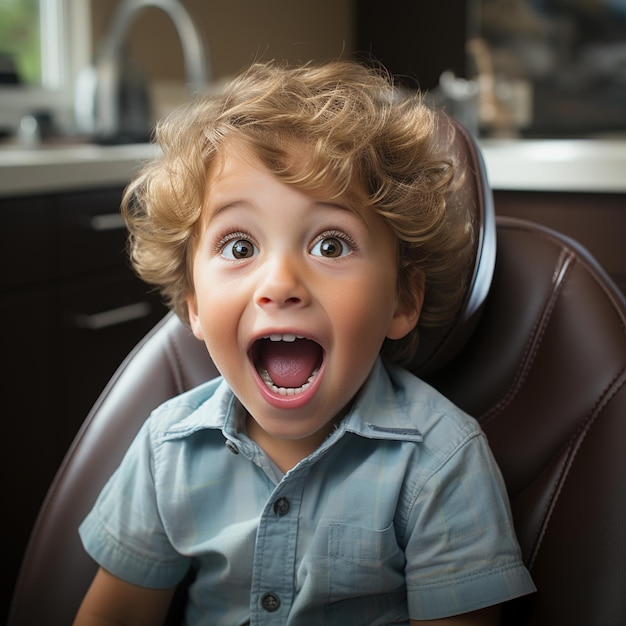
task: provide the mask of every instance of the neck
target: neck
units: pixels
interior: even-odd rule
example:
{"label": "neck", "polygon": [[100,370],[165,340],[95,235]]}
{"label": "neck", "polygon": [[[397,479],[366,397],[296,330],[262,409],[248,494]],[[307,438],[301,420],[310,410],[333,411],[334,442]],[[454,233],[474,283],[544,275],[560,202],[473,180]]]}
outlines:
{"label": "neck", "polygon": [[308,437],[300,439],[291,439],[274,437],[262,429],[254,419],[247,416],[247,436],[258,445],[284,474],[294,467],[302,460],[318,449],[335,427],[336,422],[332,421],[319,431]]}

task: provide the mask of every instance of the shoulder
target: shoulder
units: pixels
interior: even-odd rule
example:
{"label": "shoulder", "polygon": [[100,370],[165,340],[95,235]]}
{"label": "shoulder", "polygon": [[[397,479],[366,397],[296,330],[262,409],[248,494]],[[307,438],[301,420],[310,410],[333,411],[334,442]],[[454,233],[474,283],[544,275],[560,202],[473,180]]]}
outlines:
{"label": "shoulder", "polygon": [[470,441],[477,438],[482,439],[484,435],[477,421],[436,389],[411,373],[399,367],[386,366],[395,394],[397,409],[405,415],[405,419],[421,432],[423,439],[423,445],[438,457],[447,458],[455,451]]}
{"label": "shoulder", "polygon": [[232,391],[222,377],[217,377],[165,402],[155,409],[146,421],[145,430],[151,440],[158,441],[185,437],[199,430],[210,429],[221,429],[224,425],[230,404],[232,400]]}
{"label": "shoulder", "polygon": [[406,459],[406,475],[412,477],[411,482],[421,484],[445,470],[451,470],[471,464],[482,464],[486,458],[485,467],[491,465],[490,452],[486,438],[477,421],[430,385],[404,369],[379,362],[373,369],[369,379],[347,421],[346,429],[369,439],[392,440],[400,444],[408,455]]}

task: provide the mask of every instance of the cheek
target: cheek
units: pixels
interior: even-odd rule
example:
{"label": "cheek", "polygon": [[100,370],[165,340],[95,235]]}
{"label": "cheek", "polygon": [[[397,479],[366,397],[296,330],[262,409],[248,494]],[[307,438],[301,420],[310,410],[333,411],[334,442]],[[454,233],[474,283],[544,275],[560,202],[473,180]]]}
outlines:
{"label": "cheek", "polygon": [[197,324],[201,329],[202,337],[212,355],[223,352],[227,343],[232,341],[236,336],[237,321],[240,315],[237,299],[237,290],[222,278],[217,279],[213,272],[201,271],[196,271],[194,275],[195,298],[198,319]]}
{"label": "cheek", "polygon": [[221,375],[232,376],[233,371],[240,367],[242,359],[237,339],[238,335],[237,321],[233,312],[227,307],[214,306],[210,305],[204,309],[200,322],[202,330],[202,338],[210,356]]}
{"label": "cheek", "polygon": [[341,297],[338,296],[334,306],[334,317],[340,330],[338,336],[348,338],[353,344],[353,349],[360,353],[378,349],[384,340],[395,309],[395,289],[393,288],[395,277],[389,276],[377,281],[355,281],[351,282],[341,289]]}

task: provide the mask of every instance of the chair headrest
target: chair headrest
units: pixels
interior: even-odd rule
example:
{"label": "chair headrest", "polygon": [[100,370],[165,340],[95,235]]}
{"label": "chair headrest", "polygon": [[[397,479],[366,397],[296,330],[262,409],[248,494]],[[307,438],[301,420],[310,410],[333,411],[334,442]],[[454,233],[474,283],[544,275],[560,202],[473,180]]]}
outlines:
{"label": "chair headrest", "polygon": [[474,231],[474,242],[473,261],[467,268],[467,289],[451,322],[442,326],[421,329],[418,348],[408,367],[415,373],[424,378],[442,368],[460,352],[471,335],[479,319],[490,288],[494,271],[496,251],[496,230],[493,197],[487,178],[486,168],[477,142],[464,126],[443,112],[439,111],[437,124],[440,148],[444,151],[449,151],[457,164],[451,193],[447,199],[448,206],[465,206],[471,217],[471,225]]}

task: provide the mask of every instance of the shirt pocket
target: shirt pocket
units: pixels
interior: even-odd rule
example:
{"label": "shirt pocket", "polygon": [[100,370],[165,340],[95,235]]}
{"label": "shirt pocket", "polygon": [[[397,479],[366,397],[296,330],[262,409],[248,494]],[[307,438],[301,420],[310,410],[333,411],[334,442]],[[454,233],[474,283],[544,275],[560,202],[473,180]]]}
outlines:
{"label": "shirt pocket", "polygon": [[400,591],[406,598],[406,592],[404,572],[405,556],[397,541],[393,524],[382,530],[377,530],[350,525],[336,523],[329,526],[330,588],[330,602],[338,602],[342,600],[367,597],[375,595],[396,594]]}

